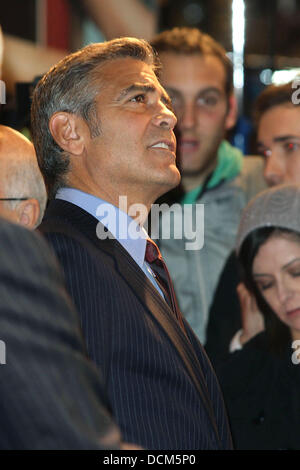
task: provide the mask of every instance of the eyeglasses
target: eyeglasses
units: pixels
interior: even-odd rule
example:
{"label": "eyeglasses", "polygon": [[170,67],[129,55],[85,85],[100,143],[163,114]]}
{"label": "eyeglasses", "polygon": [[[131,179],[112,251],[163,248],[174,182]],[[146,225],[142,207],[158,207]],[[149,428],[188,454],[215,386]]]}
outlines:
{"label": "eyeglasses", "polygon": [[22,197],[24,198],[0,198],[0,201],[20,201],[27,200],[30,198],[26,197]]}

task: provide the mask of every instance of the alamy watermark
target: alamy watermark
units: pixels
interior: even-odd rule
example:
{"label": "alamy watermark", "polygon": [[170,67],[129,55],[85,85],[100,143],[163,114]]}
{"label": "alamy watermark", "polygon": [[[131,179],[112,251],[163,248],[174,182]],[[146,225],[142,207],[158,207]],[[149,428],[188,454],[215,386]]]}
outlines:
{"label": "alamy watermark", "polygon": [[[204,244],[204,204],[174,204],[170,206],[166,204],[152,204],[150,216],[148,219],[148,208],[142,204],[134,204],[127,207],[127,196],[119,196],[119,211],[116,207],[109,204],[102,204],[97,207],[96,215],[101,223],[97,223],[97,237],[102,240],[109,238],[116,237],[121,240],[124,239],[136,240],[147,236],[142,228],[144,228],[152,239],[177,239],[184,240],[184,248],[187,250],[200,250]],[[129,215],[132,219],[127,219]]]}
{"label": "alamy watermark", "polygon": [[6,345],[4,341],[0,340],[0,365],[6,364]]}
{"label": "alamy watermark", "polygon": [[295,105],[299,105],[300,103],[300,77],[296,78],[295,78],[292,83],[292,88],[296,90],[292,93],[291,99],[293,104]]}
{"label": "alamy watermark", "polygon": [[292,362],[295,366],[296,365],[300,364],[300,340],[294,340],[292,343],[292,349],[296,349],[295,350],[292,355]]}

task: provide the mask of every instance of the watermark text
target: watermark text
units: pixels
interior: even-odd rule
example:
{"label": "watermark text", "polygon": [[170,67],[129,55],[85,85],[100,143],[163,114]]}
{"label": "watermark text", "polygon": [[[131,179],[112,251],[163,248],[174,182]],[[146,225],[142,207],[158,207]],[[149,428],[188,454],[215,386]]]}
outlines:
{"label": "watermark text", "polygon": [[6,104],[6,86],[4,81],[0,80],[0,104]]}
{"label": "watermark text", "polygon": [[204,204],[174,204],[170,206],[166,204],[152,204],[150,215],[148,218],[148,208],[142,204],[135,204],[127,206],[127,196],[120,196],[118,208],[107,203],[99,205],[96,212],[97,217],[101,223],[97,224],[96,234],[99,239],[104,240],[108,238],[112,238],[136,240],[139,238],[147,238],[147,232],[153,240],[159,239],[164,240],[174,239],[184,240],[184,248],[187,250],[200,250],[204,245]]}
{"label": "watermark text", "polygon": [[0,340],[0,365],[6,364],[6,346],[4,341]]}
{"label": "watermark text", "polygon": [[300,77],[295,78],[292,83],[292,88],[296,90],[292,93],[291,99],[293,104],[295,105],[299,105],[300,103]]}

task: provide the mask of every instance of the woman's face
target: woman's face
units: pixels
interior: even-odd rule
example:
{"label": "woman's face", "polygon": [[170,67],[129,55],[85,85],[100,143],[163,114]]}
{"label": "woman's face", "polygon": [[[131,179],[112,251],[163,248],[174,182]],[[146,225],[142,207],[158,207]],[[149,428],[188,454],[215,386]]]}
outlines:
{"label": "woman's face", "polygon": [[269,238],[260,248],[254,259],[252,270],[255,283],[266,301],[280,320],[290,328],[293,339],[300,339],[300,243],[287,235],[274,235]]}

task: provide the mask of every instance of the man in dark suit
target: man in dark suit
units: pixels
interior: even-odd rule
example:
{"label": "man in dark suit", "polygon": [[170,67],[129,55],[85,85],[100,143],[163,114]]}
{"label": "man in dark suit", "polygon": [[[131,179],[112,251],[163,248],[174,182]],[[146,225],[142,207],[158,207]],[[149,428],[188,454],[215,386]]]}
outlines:
{"label": "man in dark suit", "polygon": [[[204,351],[180,313],[162,260],[142,227],[152,203],[162,194],[179,183],[180,177],[175,161],[175,139],[173,131],[176,122],[168,96],[156,76],[156,60],[151,48],[146,42],[135,39],[123,38],[100,44],[91,45],[67,57],[46,74],[34,90],[32,112],[32,131],[38,159],[51,201],[40,228],[55,250],[64,270],[68,289],[79,311],[88,354],[103,371],[114,415],[125,439],[151,449],[231,449],[231,439],[219,386]],[[159,263],[161,272],[155,275]]]}
{"label": "man in dark suit", "polygon": [[0,338],[1,342],[0,355],[0,449],[120,449],[120,435],[110,416],[108,402],[99,373],[87,358],[77,315],[73,309],[69,298],[62,286],[62,275],[53,256],[41,237],[19,226],[0,219]]}

